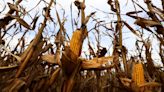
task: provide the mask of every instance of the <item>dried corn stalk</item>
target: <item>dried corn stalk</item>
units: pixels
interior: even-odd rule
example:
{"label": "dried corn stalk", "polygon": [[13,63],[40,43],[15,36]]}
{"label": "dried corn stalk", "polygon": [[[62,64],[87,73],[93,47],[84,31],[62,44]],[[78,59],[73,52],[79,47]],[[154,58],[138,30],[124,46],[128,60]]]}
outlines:
{"label": "dried corn stalk", "polygon": [[144,84],[145,83],[144,72],[143,68],[142,63],[137,63],[139,64],[136,64],[133,66],[132,79],[136,85],[139,85],[137,86]]}

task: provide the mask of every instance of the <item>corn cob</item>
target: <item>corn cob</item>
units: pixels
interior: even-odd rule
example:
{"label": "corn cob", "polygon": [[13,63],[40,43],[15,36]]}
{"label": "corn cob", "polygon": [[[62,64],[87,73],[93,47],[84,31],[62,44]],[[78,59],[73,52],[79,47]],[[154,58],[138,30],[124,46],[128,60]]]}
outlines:
{"label": "corn cob", "polygon": [[72,38],[70,42],[70,48],[75,55],[78,56],[80,55],[80,53],[82,46],[82,39],[81,34],[82,36],[82,31],[78,30],[76,30],[73,34]]}
{"label": "corn cob", "polygon": [[[86,31],[87,33],[86,29],[83,33],[83,30],[76,30],[73,34],[72,38],[70,42],[70,47],[71,51],[75,54],[73,55],[80,56],[82,47],[83,41],[84,40],[86,36]],[[74,58],[73,56],[72,58]]]}
{"label": "corn cob", "polygon": [[137,63],[139,64],[136,64],[133,66],[132,79],[136,85],[140,86],[141,85],[145,83],[144,72],[143,67],[141,63]]}
{"label": "corn cob", "polygon": [[85,29],[85,31],[81,29],[79,30],[74,31],[73,35],[70,41],[70,46],[65,46],[65,51],[62,56],[62,59],[61,60],[63,69],[67,76],[70,76],[74,70],[76,65],[78,62],[78,60],[77,60],[81,53],[81,51],[84,38],[85,39],[87,31]]}

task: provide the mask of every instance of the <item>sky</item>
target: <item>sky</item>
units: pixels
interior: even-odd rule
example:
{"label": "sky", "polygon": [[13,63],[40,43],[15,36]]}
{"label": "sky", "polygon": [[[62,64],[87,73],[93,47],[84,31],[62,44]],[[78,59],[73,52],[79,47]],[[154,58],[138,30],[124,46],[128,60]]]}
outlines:
{"label": "sky", "polygon": [[[110,7],[107,3],[107,0],[86,0],[86,10],[85,8],[86,15],[90,14],[92,12],[97,11],[94,17],[99,18],[106,21],[106,23],[116,20],[116,16],[114,16],[110,14],[105,14],[108,13],[112,13],[114,12],[110,11]],[[65,27],[70,36],[72,35],[72,31],[70,14],[70,6],[72,3],[73,11],[73,17],[76,18],[78,10],[77,9],[74,5],[73,2],[76,0],[55,0],[57,1],[57,5],[56,7],[60,15],[61,19],[63,18],[62,16],[63,12],[62,9],[66,10],[65,11],[65,16],[67,19],[65,25]],[[128,30],[125,26],[123,29],[123,44],[128,48],[130,52],[129,53],[133,55],[137,54],[135,49],[135,41],[137,38],[130,32]],[[121,9],[121,14],[126,14],[126,12],[134,10],[134,7],[131,1],[132,0],[119,0]],[[111,44],[112,46],[112,39],[107,36],[103,36],[102,38],[101,36],[101,43],[100,43],[102,47],[106,47],[109,51],[108,52],[111,56],[113,50]],[[27,11],[33,8],[39,1],[40,0],[23,0],[23,2],[21,4]],[[139,28],[138,26],[134,26],[134,21],[132,18],[122,15],[122,19],[125,21],[126,21],[132,25],[135,29]],[[157,54],[158,50],[158,49],[156,45],[157,44],[155,39],[152,39],[154,45],[153,46],[153,58],[159,58]],[[32,11],[30,12],[31,14],[32,15],[36,13],[36,12],[40,12],[40,15],[42,9],[45,5],[46,4],[42,3]],[[89,36],[93,46],[96,47],[95,39],[94,36],[95,32],[93,32],[89,34]],[[26,38],[30,41],[35,36],[37,32],[33,31],[31,31]],[[4,4],[3,0],[0,0],[0,9],[8,2],[12,3],[13,0],[4,0],[5,2]],[[152,0],[153,4],[157,5],[159,8],[163,7],[159,4],[161,3],[160,0]],[[136,0],[141,6],[146,8],[146,6],[143,1],[144,0]],[[93,27],[93,23],[91,19],[87,25],[88,26],[88,30],[92,28]],[[11,44],[14,44],[18,42],[18,40],[16,40],[20,37],[18,34],[18,36],[14,38],[11,42]],[[85,53],[88,49],[87,48],[87,39],[84,43],[83,50]],[[8,6],[7,9],[3,12],[0,14],[0,18],[1,18],[7,13],[8,9]],[[51,15],[55,20],[56,16],[54,10],[51,13]],[[28,17],[24,19],[29,23],[32,21]],[[50,23],[50,27],[46,29],[49,30],[53,31],[54,30]],[[145,15],[144,13],[140,15],[147,18],[146,14]],[[136,6],[138,10],[139,9],[140,11],[140,8]],[[50,2],[50,0],[45,0],[48,2]],[[41,17],[40,22],[42,22],[42,18]],[[107,24],[109,27],[110,28],[110,24]],[[149,35],[145,35],[146,38]],[[99,29],[102,31],[103,31],[103,29]],[[54,7],[56,6],[51,6]],[[98,9],[99,11],[96,10]],[[105,12],[107,13],[102,13]],[[59,29],[54,29],[57,30]],[[95,49],[96,51],[96,48]]]}

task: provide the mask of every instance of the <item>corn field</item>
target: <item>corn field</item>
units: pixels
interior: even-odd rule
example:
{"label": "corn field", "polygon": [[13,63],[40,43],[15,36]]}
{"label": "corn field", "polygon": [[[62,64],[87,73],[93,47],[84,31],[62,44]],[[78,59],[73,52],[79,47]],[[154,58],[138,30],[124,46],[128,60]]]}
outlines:
{"label": "corn field", "polygon": [[[110,12],[105,12],[102,10],[96,8],[94,12],[86,13],[87,8],[86,0],[81,1],[75,0],[70,6],[70,17],[66,17],[64,9],[58,9],[58,0],[41,0],[34,6],[29,8],[23,6],[23,2],[27,4],[29,0],[13,0],[13,3],[10,3],[6,0],[2,0],[3,3],[6,3],[0,12],[1,13],[0,20],[0,92],[164,92],[164,0],[156,0],[159,2],[159,6],[154,4],[152,0],[127,0],[127,3],[131,2],[133,7],[132,11],[122,12],[120,0],[106,0],[106,3]],[[132,42],[136,44],[126,45],[127,43],[123,37],[127,35],[125,31],[135,38]],[[97,12],[101,12],[108,16],[114,16],[114,18],[109,17],[105,20],[95,17]],[[102,47],[103,37],[107,43],[105,44],[111,43],[111,46]],[[154,49],[159,49],[155,51],[158,55],[158,64],[154,57]],[[35,8],[42,4],[43,4],[45,8],[41,8],[41,12]],[[70,28],[66,27],[67,20],[70,20]],[[144,2],[146,8],[139,4],[140,1]],[[134,22],[129,21],[124,18],[125,16],[134,21]],[[132,47],[136,48],[132,52],[128,49]],[[72,11],[76,7],[77,12]],[[76,19],[74,15],[78,15]],[[126,39],[132,39],[131,37]]]}

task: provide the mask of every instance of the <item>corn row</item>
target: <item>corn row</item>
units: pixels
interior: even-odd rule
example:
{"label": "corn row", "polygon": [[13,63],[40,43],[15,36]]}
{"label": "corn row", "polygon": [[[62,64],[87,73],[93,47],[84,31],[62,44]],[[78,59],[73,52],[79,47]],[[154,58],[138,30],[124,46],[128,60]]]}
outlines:
{"label": "corn row", "polygon": [[141,63],[137,63],[139,64],[136,64],[133,66],[132,79],[136,85],[139,85],[137,86],[144,84],[145,83],[144,72],[143,67]]}

